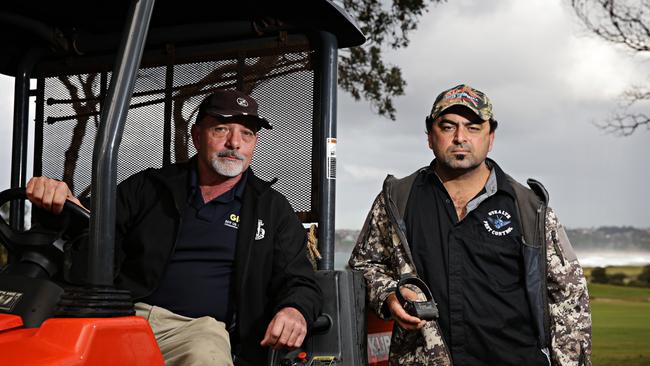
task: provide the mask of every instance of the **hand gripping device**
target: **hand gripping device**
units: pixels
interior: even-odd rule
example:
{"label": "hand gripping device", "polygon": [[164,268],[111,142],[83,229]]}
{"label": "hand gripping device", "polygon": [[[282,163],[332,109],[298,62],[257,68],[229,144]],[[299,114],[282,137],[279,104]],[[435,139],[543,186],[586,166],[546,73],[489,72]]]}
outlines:
{"label": "hand gripping device", "polygon": [[[416,317],[422,320],[437,320],[439,313],[437,307],[430,290],[422,280],[414,276],[409,276],[401,279],[396,286],[395,293],[399,302],[408,314]],[[405,299],[399,290],[406,285],[411,285],[417,287],[426,297],[426,301],[412,300]]]}

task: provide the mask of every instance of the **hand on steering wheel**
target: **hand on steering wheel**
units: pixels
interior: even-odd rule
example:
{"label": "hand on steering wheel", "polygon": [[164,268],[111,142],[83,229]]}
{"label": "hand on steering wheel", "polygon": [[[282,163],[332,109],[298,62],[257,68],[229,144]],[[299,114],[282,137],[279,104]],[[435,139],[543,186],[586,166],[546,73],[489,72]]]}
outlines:
{"label": "hand on steering wheel", "polygon": [[[0,218],[0,244],[5,246],[10,254],[23,259],[28,256],[28,261],[35,263],[45,268],[50,276],[54,270],[48,267],[57,259],[51,257],[57,253],[61,254],[61,249],[55,247],[54,243],[63,237],[65,233],[72,231],[73,226],[86,228],[89,222],[90,213],[84,208],[68,200],[64,202],[61,212],[77,219],[75,220],[69,219],[63,221],[62,227],[52,230],[36,230],[22,231],[12,227]],[[27,194],[25,188],[13,188],[0,192],[0,206],[10,201],[27,199]],[[51,216],[55,214],[50,212]]]}

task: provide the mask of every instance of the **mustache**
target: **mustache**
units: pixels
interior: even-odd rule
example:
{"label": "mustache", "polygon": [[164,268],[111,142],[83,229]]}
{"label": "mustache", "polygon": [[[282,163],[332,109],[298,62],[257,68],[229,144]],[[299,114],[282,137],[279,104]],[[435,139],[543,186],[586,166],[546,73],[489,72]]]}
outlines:
{"label": "mustache", "polygon": [[222,150],[215,153],[216,157],[236,158],[237,159],[243,161],[245,160],[245,157],[241,154],[235,150],[227,149],[223,150]]}
{"label": "mustache", "polygon": [[456,144],[458,145],[454,145],[448,148],[448,152],[465,151],[471,152],[472,150],[471,146],[468,144]]}

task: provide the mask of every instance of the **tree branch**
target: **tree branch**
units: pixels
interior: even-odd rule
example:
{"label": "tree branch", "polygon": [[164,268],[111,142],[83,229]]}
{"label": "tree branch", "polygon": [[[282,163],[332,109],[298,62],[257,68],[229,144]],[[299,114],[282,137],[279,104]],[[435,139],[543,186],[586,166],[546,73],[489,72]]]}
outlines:
{"label": "tree branch", "polygon": [[395,120],[396,111],[393,102],[393,98],[404,94],[406,83],[398,66],[387,64],[383,61],[384,51],[387,47],[394,49],[405,47],[409,44],[409,32],[415,30],[420,16],[425,12],[429,2],[439,3],[445,0],[393,0],[390,6],[383,6],[383,2],[379,0],[344,0],[344,6],[351,15],[358,20],[360,28],[368,38],[366,44],[341,53],[339,60],[339,86],[351,94],[355,100],[365,99],[370,103],[373,110],[380,115]]}
{"label": "tree branch", "polygon": [[[645,0],[570,0],[571,5],[579,19],[585,24],[586,28],[598,36],[610,42],[622,45],[638,53],[644,53],[650,51],[650,3]],[[650,101],[650,91],[640,86],[633,86],[622,94],[620,99],[621,105],[620,110],[607,119],[602,123],[595,123],[596,126],[606,132],[621,136],[627,136],[631,135],[640,128],[645,127],[650,131],[650,118],[646,113],[630,111],[636,103]]]}
{"label": "tree branch", "polygon": [[629,113],[624,113],[620,114],[616,114],[602,123],[597,123],[594,125],[608,133],[620,136],[630,136],[639,128],[644,127],[648,130],[650,130],[650,117],[642,113],[635,114]]}
{"label": "tree branch", "polygon": [[624,1],[606,0],[570,0],[571,5],[579,19],[584,23],[588,30],[602,38],[610,42],[621,44],[635,51],[642,52],[650,51],[650,6],[641,1],[629,0]]}

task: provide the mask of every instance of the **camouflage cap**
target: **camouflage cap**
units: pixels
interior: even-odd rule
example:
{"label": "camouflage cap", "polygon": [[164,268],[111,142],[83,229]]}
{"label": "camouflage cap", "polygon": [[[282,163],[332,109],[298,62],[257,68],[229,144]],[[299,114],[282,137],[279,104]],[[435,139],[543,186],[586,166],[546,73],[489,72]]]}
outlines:
{"label": "camouflage cap", "polygon": [[482,92],[464,84],[459,85],[444,91],[438,95],[433,105],[430,115],[431,120],[434,120],[442,114],[447,109],[453,106],[458,105],[465,106],[477,115],[481,120],[486,121],[493,118],[492,109],[492,105],[488,97]]}

